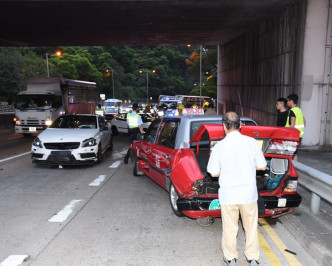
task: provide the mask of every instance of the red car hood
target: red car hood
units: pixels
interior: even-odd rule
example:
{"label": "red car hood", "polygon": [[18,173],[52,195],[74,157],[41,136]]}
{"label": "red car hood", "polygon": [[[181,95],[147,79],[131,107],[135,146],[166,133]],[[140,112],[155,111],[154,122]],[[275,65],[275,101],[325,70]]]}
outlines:
{"label": "red car hood", "polygon": [[[294,128],[277,127],[265,126],[242,126],[240,132],[245,135],[252,137],[258,140],[259,143],[265,156],[288,158],[292,158],[293,155],[299,143],[299,139],[300,131]],[[195,134],[190,141],[190,143],[197,142],[197,148],[196,153],[200,152],[198,143],[202,140],[206,140],[209,139],[210,145],[222,139],[226,136],[222,125],[218,124],[203,124],[198,130]]]}

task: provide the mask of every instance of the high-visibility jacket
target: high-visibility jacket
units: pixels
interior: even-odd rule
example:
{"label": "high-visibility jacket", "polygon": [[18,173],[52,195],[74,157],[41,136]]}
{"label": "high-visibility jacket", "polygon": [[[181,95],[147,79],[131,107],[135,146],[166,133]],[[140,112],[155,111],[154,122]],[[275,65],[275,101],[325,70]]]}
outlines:
{"label": "high-visibility jacket", "polygon": [[[301,132],[300,134],[300,138],[304,137],[303,136],[304,130],[304,117],[302,111],[299,107],[298,108],[297,106],[290,109],[294,113],[296,117],[295,124],[295,128],[299,130]],[[290,115],[288,115],[286,123],[286,127],[290,127],[289,122],[290,124]]]}
{"label": "high-visibility jacket", "polygon": [[96,109],[95,112],[95,114],[103,116],[104,114],[104,110],[102,109]]}
{"label": "high-visibility jacket", "polygon": [[136,113],[133,117],[130,112],[129,114],[128,112],[127,116],[127,120],[129,128],[137,128],[139,125],[139,116],[140,118],[139,114]]}

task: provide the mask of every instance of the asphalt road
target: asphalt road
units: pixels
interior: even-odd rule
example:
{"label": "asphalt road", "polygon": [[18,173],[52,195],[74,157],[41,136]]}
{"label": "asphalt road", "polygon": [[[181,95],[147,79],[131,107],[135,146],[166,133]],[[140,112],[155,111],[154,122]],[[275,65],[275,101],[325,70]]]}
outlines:
{"label": "asphalt road", "polygon": [[[137,177],[132,176],[132,165],[123,165],[123,157],[128,146],[127,136],[121,135],[114,137],[114,151],[106,154],[103,162],[99,165],[74,167],[54,168],[32,164],[29,153],[32,138],[25,138],[9,132],[1,132],[0,151],[0,221],[1,225],[0,238],[0,265],[10,259],[26,260],[20,265],[159,265],[222,265],[222,254],[220,248],[222,230],[221,219],[216,219],[215,223],[208,227],[199,226],[196,221],[185,217],[180,218],[174,215],[169,204],[168,193],[145,176]],[[260,219],[259,232],[261,254],[260,265],[318,265],[315,259],[304,249],[303,244],[291,234],[279,219],[273,220]],[[247,265],[243,252],[244,248],[244,231],[240,228],[238,237],[239,265]],[[295,252],[296,255],[283,251],[286,249]],[[294,216],[289,215],[288,220]]]}

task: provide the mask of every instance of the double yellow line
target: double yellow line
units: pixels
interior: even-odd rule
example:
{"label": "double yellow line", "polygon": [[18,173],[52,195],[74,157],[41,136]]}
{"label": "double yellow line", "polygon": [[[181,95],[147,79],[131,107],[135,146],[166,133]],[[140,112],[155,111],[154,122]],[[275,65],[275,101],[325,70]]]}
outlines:
{"label": "double yellow line", "polygon": [[[264,218],[259,218],[259,223],[261,226],[267,233],[287,260],[290,266],[297,266],[302,265],[296,258],[294,255],[289,253],[284,250],[288,248],[286,246],[275,232]],[[273,252],[271,248],[260,231],[258,231],[259,242],[262,249],[264,253],[270,262],[272,266],[275,266],[282,265],[281,261],[278,259],[277,255]]]}

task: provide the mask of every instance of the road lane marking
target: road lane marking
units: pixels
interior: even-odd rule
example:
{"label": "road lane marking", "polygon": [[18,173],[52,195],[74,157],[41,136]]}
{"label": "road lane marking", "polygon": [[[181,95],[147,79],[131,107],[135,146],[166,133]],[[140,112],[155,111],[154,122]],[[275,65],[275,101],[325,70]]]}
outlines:
{"label": "road lane marking", "polygon": [[263,229],[266,231],[278,248],[286,258],[288,261],[290,266],[295,266],[302,265],[296,258],[295,256],[285,251],[286,248],[287,250],[287,247],[282,241],[272,228],[264,218],[259,218],[259,222]]}
{"label": "road lane marking", "polygon": [[72,212],[74,208],[81,200],[72,200],[72,201],[50,219],[47,221],[52,222],[62,222],[66,220]]}
{"label": "road lane marking", "polygon": [[29,256],[27,255],[9,255],[5,260],[0,263],[0,266],[16,266],[21,264],[29,258]]}
{"label": "road lane marking", "polygon": [[28,154],[31,154],[30,150],[29,152],[27,152],[13,156],[5,159],[0,160],[0,163],[5,162],[5,161],[20,157]]}
{"label": "road lane marking", "polygon": [[117,161],[116,161],[110,166],[108,167],[111,168],[116,168],[120,165],[121,161],[119,160]]}
{"label": "road lane marking", "polygon": [[93,182],[88,185],[90,186],[98,186],[104,181],[106,176],[104,175],[99,175],[99,177],[93,181]]}
{"label": "road lane marking", "polygon": [[271,265],[276,266],[282,266],[282,264],[275,253],[273,251],[269,245],[260,231],[258,231],[258,235],[259,241],[260,246],[268,260],[270,261]]}

